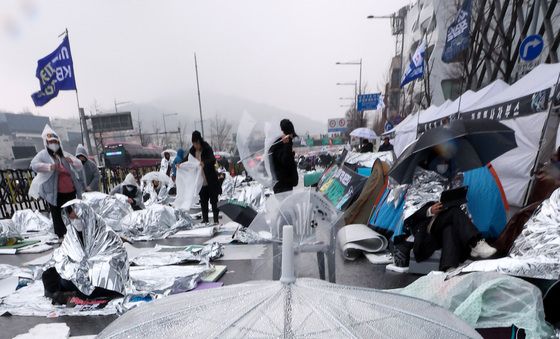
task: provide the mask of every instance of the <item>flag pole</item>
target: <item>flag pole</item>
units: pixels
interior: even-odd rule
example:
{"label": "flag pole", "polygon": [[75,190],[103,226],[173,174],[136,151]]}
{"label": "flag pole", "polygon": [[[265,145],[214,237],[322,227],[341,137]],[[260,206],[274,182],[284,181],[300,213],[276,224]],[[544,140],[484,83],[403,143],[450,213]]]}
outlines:
{"label": "flag pole", "polygon": [[[84,111],[81,107],[80,104],[76,78],[75,73],[75,69],[73,65],[72,65],[74,72],[73,76],[76,84],[75,89],[75,94],[78,111],[78,115],[80,123],[81,136],[82,140],[82,144],[85,144],[90,155],[92,154],[92,150],[89,132],[87,128],[87,123]],[[64,36],[69,39],[69,33],[67,27],[64,32],[58,37]]]}

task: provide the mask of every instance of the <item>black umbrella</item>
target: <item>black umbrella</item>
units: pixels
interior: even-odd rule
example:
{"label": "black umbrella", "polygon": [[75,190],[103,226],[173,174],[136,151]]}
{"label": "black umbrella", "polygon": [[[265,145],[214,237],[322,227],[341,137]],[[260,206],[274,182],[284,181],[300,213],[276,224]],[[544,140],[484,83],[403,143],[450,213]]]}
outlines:
{"label": "black umbrella", "polygon": [[226,201],[222,201],[218,203],[219,210],[223,212],[226,215],[233,221],[238,223],[245,227],[248,227],[256,216],[257,212],[247,204],[231,199]]}
{"label": "black umbrella", "polygon": [[398,159],[388,174],[399,183],[404,184],[411,183],[416,167],[420,166],[430,170],[434,170],[435,163],[440,159],[448,160],[450,164],[450,170],[447,174],[451,177],[458,172],[462,172],[481,167],[486,165],[501,155],[517,147],[514,131],[508,127],[497,121],[481,119],[482,120],[453,120],[447,125],[429,130],[420,136],[415,142],[408,146]]}

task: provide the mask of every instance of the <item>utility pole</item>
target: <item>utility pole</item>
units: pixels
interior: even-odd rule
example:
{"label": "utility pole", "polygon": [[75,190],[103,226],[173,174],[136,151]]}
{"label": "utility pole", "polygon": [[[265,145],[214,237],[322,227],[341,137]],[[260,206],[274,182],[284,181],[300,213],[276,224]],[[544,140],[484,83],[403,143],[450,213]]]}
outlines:
{"label": "utility pole", "polygon": [[195,52],[194,54],[195,69],[196,75],[197,88],[198,96],[199,110],[201,126],[201,132],[203,139],[204,137],[204,131],[203,120],[201,103],[200,88],[199,83],[199,79],[196,54]]}

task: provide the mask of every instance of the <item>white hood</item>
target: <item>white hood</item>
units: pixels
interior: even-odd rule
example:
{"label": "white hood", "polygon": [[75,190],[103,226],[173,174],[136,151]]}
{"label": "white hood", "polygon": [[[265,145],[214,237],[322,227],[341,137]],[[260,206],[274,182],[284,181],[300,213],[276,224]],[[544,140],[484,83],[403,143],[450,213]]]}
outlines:
{"label": "white hood", "polygon": [[59,136],[48,124],[46,125],[45,125],[44,129],[41,135],[45,149],[47,146],[47,141],[50,140],[58,140],[61,149],[62,151],[62,144]]}
{"label": "white hood", "polygon": [[138,185],[133,175],[134,174],[129,173],[125,178],[122,184],[125,185],[131,185],[138,186]]}

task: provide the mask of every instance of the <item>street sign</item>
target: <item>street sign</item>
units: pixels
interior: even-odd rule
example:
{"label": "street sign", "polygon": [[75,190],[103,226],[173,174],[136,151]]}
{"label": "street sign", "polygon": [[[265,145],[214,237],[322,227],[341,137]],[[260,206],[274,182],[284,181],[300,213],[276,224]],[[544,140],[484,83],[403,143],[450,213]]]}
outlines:
{"label": "street sign", "polygon": [[393,125],[390,121],[386,121],[385,125],[384,126],[384,131],[386,132],[392,129],[393,129],[394,126]]}
{"label": "street sign", "polygon": [[378,109],[378,105],[379,107],[381,93],[369,93],[371,94],[366,94],[358,95],[357,110],[359,111],[370,110],[374,110]]}
{"label": "street sign", "polygon": [[347,126],[348,124],[346,119],[344,118],[334,118],[332,119],[328,119],[328,132],[331,133],[340,132],[344,132],[347,130]]}
{"label": "street sign", "polygon": [[131,112],[118,112],[120,113],[107,114],[103,114],[95,115],[91,116],[93,131],[94,133],[98,133],[118,131],[131,130],[133,129],[133,125],[131,116]]}
{"label": "street sign", "polygon": [[520,59],[524,61],[529,62],[534,60],[539,57],[543,50],[544,42],[542,36],[538,34],[534,34],[536,35],[531,35],[526,37],[522,42],[520,46],[519,55]]}

